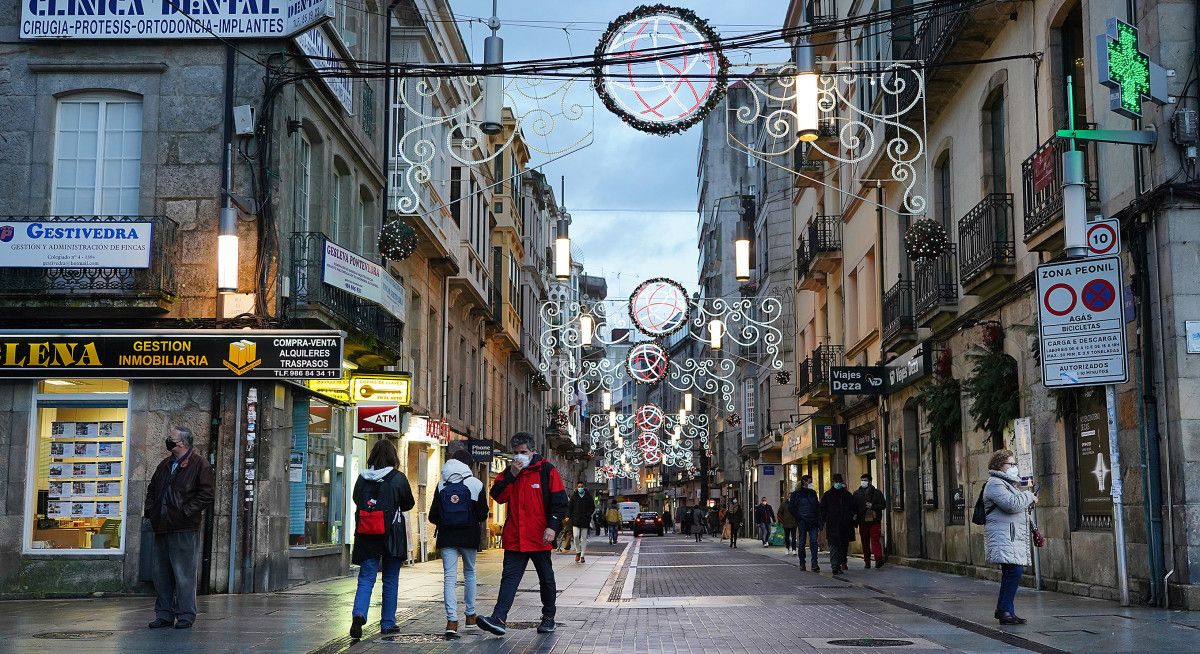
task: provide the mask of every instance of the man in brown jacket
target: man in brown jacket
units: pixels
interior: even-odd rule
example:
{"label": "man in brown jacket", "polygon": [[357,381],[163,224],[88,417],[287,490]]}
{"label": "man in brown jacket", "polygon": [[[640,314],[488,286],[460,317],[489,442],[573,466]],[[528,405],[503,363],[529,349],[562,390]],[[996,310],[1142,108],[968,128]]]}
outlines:
{"label": "man in brown jacket", "polygon": [[146,494],[143,519],[149,521],[155,533],[156,560],[153,577],[156,594],[155,609],[156,619],[148,625],[152,629],[170,627],[185,629],[192,627],[196,617],[196,588],[201,524],[203,511],[211,507],[214,499],[213,471],[205,458],[193,449],[193,434],[188,428],[175,426],[163,442],[170,455],[159,464],[151,480]]}

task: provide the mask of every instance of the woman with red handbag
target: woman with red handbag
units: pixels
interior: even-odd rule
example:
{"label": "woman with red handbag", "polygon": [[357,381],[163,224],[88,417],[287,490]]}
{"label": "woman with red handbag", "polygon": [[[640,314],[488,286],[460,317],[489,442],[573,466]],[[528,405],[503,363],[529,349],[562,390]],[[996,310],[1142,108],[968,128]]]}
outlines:
{"label": "woman with red handbag", "polygon": [[356,506],[355,523],[355,539],[352,552],[352,563],[359,565],[358,584],[352,611],[351,638],[361,639],[376,576],[382,571],[382,589],[381,634],[398,633],[395,620],[398,597],[398,576],[401,565],[407,557],[407,535],[403,512],[413,509],[415,502],[407,477],[398,471],[399,459],[394,445],[384,437],[374,445],[367,460],[368,468],[360,473],[353,490],[353,499]]}
{"label": "woman with red handbag", "polygon": [[985,514],[985,540],[986,558],[988,562],[1000,564],[1002,572],[1001,584],[995,616],[1002,625],[1024,625],[1027,621],[1015,614],[1015,599],[1024,567],[1030,565],[1030,552],[1031,534],[1029,513],[1037,501],[1037,495],[1019,487],[1021,480],[1014,453],[1006,448],[993,453],[989,463],[989,476],[982,495]]}

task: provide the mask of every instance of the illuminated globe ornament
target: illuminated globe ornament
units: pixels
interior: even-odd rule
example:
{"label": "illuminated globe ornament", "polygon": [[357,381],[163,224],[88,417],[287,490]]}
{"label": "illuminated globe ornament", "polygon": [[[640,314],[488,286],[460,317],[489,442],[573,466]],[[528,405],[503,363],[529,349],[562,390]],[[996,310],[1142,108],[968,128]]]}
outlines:
{"label": "illuminated globe ornament", "polygon": [[681,284],[666,278],[653,278],[641,283],[630,296],[629,305],[630,319],[639,330],[648,336],[657,337],[667,336],[681,329],[688,322],[690,305],[686,290]]}
{"label": "illuminated globe ornament", "polygon": [[645,452],[645,464],[650,465],[657,465],[662,459],[661,454],[656,450],[655,450]]}
{"label": "illuminated globe ornament", "polygon": [[647,454],[652,451],[658,451],[660,443],[658,438],[654,433],[644,432],[639,435],[637,443],[639,449],[645,454]]}
{"label": "illuminated globe ornament", "polygon": [[608,479],[614,479],[617,475],[617,471],[615,466],[611,464],[606,464],[601,467],[600,471],[603,476]]}
{"label": "illuminated globe ornament", "polygon": [[661,408],[654,404],[644,404],[634,413],[634,423],[637,428],[643,432],[652,432],[656,431],[662,427],[665,419],[665,414]]}
{"label": "illuminated globe ornament", "polygon": [[[722,51],[719,36],[707,22],[688,9],[659,4],[640,6],[612,21],[597,44],[594,55],[599,64],[594,70],[594,85],[597,93],[607,108],[635,129],[664,136],[681,132],[702,120],[725,95],[729,63]],[[661,57],[655,55],[653,49],[662,49]]]}
{"label": "illuminated globe ornament", "polygon": [[646,384],[654,384],[658,382],[666,375],[669,361],[666,351],[656,343],[640,343],[631,348],[626,360],[626,365],[630,378],[639,383]]}
{"label": "illuminated globe ornament", "polygon": [[400,219],[395,219],[386,223],[381,229],[378,241],[378,251],[386,259],[398,261],[406,259],[415,252],[418,242],[415,230]]}
{"label": "illuminated globe ornament", "polygon": [[940,222],[926,218],[914,221],[904,236],[904,244],[906,252],[910,258],[916,261],[924,261],[938,258],[948,251],[950,247],[950,240],[945,228]]}

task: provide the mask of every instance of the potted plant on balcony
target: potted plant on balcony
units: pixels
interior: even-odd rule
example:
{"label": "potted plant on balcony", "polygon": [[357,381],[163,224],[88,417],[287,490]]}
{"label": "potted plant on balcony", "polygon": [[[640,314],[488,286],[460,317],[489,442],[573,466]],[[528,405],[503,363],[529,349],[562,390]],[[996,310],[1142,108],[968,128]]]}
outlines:
{"label": "potted plant on balcony", "polygon": [[984,329],[982,346],[976,346],[975,351],[968,355],[973,364],[972,374],[963,385],[964,394],[971,400],[970,414],[976,429],[986,432],[993,443],[1000,443],[1004,431],[1019,415],[1018,367],[1016,360],[1003,351],[1004,332],[999,324],[987,324]]}
{"label": "potted plant on balcony", "polygon": [[952,377],[951,362],[951,354],[949,350],[940,350],[937,355],[934,368],[934,381],[924,386],[917,395],[917,402],[925,412],[930,428],[930,441],[934,446],[959,440],[961,433],[961,402],[960,398],[961,386],[960,381]]}

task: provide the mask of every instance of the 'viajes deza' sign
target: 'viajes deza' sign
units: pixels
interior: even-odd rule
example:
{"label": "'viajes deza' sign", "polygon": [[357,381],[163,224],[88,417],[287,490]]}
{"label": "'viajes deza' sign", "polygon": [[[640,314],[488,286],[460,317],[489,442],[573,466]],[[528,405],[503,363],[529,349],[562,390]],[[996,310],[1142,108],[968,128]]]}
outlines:
{"label": "'viajes deza' sign", "polygon": [[1110,110],[1132,119],[1139,119],[1142,115],[1141,103],[1147,99],[1160,105],[1165,104],[1168,99],[1166,91],[1166,71],[1140,51],[1137,28],[1115,18],[1109,18],[1106,23],[1106,32],[1096,37],[1100,82],[1110,88]]}
{"label": "'viajes deza' sign", "polygon": [[207,38],[252,38],[289,37],[333,17],[335,0],[19,0],[22,7],[20,37],[26,39],[184,39]]}

